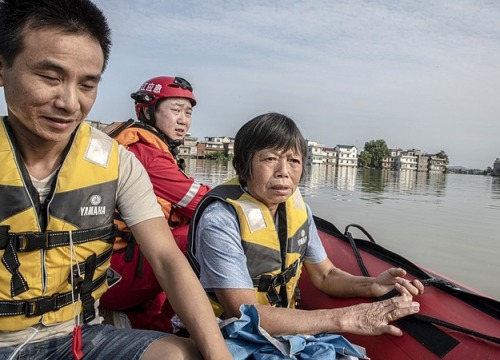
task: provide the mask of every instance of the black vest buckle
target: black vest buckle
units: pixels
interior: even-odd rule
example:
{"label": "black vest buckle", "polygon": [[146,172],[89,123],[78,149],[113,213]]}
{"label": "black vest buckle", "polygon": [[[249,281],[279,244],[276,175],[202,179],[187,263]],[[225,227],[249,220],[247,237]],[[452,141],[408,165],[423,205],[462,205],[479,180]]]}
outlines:
{"label": "black vest buckle", "polygon": [[40,316],[44,314],[57,308],[56,297],[52,296],[53,297],[42,297],[31,300],[26,301],[25,308],[25,315],[28,317],[35,317]]}
{"label": "black vest buckle", "polygon": [[48,233],[26,233],[22,234],[19,234],[17,238],[17,251],[22,252],[26,252],[48,248],[49,242],[49,237]]}

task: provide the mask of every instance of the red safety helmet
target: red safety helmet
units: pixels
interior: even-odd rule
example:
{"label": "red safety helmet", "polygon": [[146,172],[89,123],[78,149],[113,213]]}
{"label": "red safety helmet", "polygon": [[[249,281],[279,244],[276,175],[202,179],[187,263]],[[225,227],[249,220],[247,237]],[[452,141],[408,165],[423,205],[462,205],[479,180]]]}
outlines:
{"label": "red safety helmet", "polygon": [[[137,92],[132,93],[131,96],[135,101],[135,107],[137,118],[141,121],[153,126],[155,125],[155,108],[158,101],[165,98],[185,98],[191,101],[192,106],[196,106],[196,100],[193,93],[193,89],[190,83],[186,80],[180,77],[159,76],[145,81]],[[142,111],[144,107],[149,107],[150,117],[149,121],[145,116]]]}

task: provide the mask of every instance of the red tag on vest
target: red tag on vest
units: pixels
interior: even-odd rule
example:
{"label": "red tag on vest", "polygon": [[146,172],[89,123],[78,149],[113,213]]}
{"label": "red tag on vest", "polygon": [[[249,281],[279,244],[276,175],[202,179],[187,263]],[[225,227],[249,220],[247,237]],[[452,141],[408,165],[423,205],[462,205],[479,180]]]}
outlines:
{"label": "red tag on vest", "polygon": [[82,359],[84,354],[83,355],[82,347],[83,343],[82,336],[81,327],[82,326],[78,325],[74,328],[72,339],[72,348],[73,358],[76,360],[80,360]]}

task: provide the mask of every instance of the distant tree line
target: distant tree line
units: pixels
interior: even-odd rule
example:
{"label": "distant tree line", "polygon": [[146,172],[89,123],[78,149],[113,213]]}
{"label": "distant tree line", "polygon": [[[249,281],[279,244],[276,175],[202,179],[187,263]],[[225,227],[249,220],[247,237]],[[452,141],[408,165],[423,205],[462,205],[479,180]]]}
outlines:
{"label": "distant tree line", "polygon": [[450,169],[449,172],[459,174],[478,175],[492,175],[493,171],[492,167],[488,166],[486,170],[476,169],[467,169],[463,168],[459,169]]}
{"label": "distant tree line", "polygon": [[[358,166],[363,167],[367,167],[379,169],[382,169],[383,165],[383,159],[389,157],[390,152],[385,140],[381,139],[371,140],[365,143],[363,150],[358,157]],[[434,155],[438,158],[443,159],[445,164],[447,165],[449,164],[449,160],[448,156],[444,150],[441,151]]]}
{"label": "distant tree line", "polygon": [[233,155],[227,155],[225,152],[219,151],[215,152],[213,152],[205,155],[204,158],[209,160],[224,161],[231,161],[233,157]]}

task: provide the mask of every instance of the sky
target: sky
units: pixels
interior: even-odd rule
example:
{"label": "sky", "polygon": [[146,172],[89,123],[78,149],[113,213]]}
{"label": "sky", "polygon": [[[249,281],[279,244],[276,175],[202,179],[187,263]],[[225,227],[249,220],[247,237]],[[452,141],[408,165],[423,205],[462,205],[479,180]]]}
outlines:
{"label": "sky", "polygon": [[[95,0],[106,15],[113,32],[113,48],[90,119],[107,123],[126,120],[135,116],[131,95],[145,80],[160,75],[182,76],[192,83],[197,100],[190,132],[201,140],[213,136],[233,136],[245,122],[260,114],[273,111],[285,114],[296,121],[305,138],[332,147],[336,145],[354,145],[361,151],[368,140],[384,139],[390,148],[417,149],[430,153],[446,151],[451,165],[485,169],[500,155],[500,2],[496,0],[385,1],[353,0],[264,1],[216,0]],[[7,113],[1,90],[0,113]]]}

